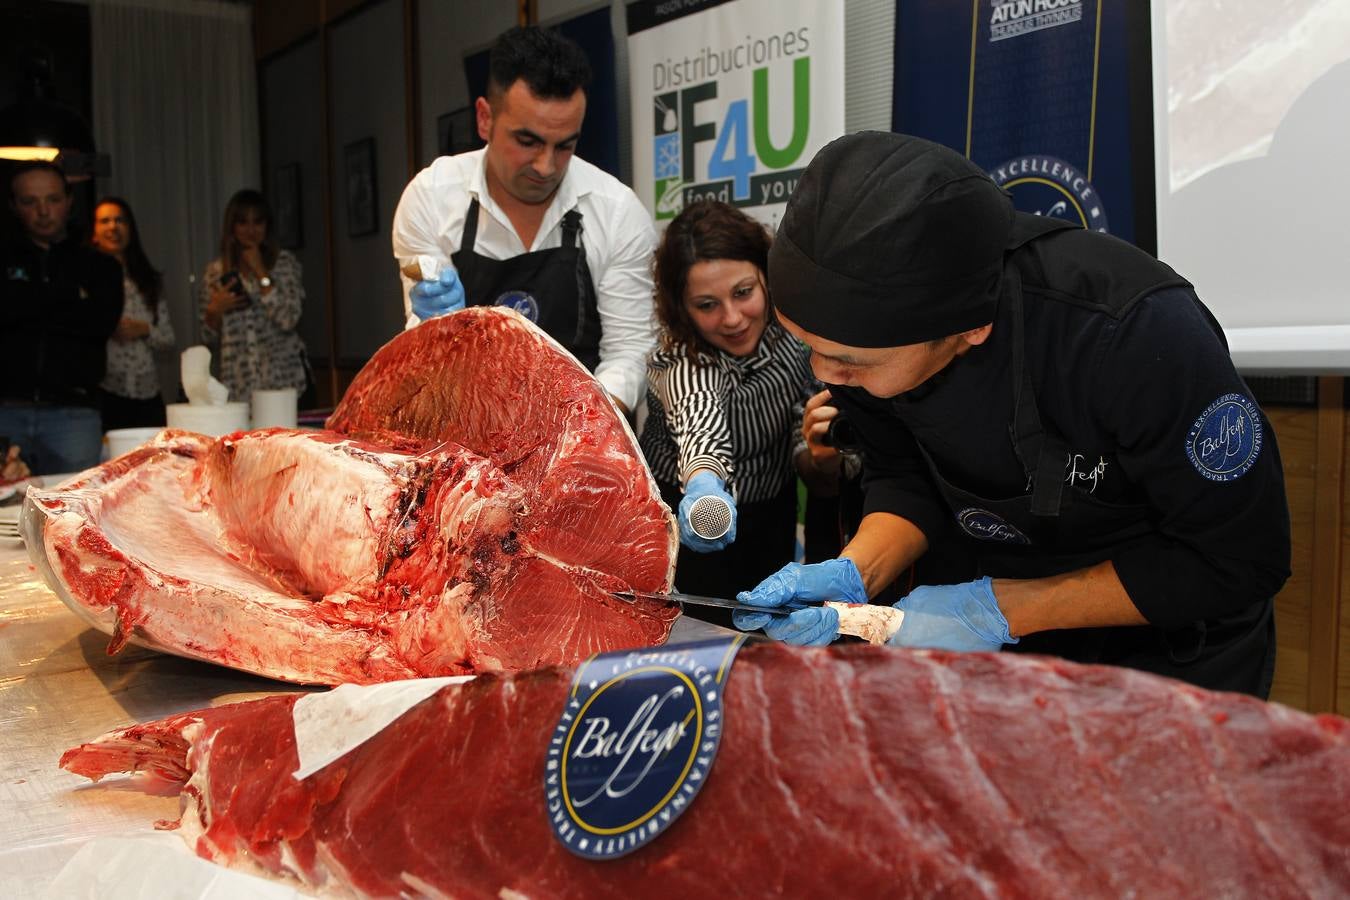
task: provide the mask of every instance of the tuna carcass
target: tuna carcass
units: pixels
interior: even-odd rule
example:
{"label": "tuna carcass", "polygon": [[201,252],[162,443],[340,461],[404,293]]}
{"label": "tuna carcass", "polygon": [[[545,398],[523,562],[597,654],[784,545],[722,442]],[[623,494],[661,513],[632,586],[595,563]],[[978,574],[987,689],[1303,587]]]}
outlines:
{"label": "tuna carcass", "polygon": [[326,894],[368,896],[635,898],[639,897],[1333,897],[1350,893],[1350,722],[1332,715],[1315,717],[1239,695],[1213,693],[1143,673],[1011,654],[950,654],[857,646],[803,651],[774,644],[743,648],[733,666],[723,695],[725,730],[705,786],[686,812],[650,844],[618,859],[595,863],[568,853],[551,833],[543,791],[546,750],[569,692],[571,672],[558,669],[480,678],[441,689],[363,744],[299,781],[291,695],[202,710],[120,730],[65,753],[61,765],[93,779],[124,770],[156,773],[181,787],[181,835],[203,857],[292,879]]}
{"label": "tuna carcass", "polygon": [[273,429],[213,439],[168,429],[148,444],[53,489],[29,492],[24,524],[30,551],[48,583],[72,609],[112,636],[111,653],[128,641],[288,681],[333,684],[575,663],[600,650],[663,643],[678,610],[656,604],[632,604],[611,598],[610,590],[669,590],[677,533],[627,425],[597,381],[547,336],[514,312],[478,307],[428,322],[393,339],[361,371],[323,433]]}

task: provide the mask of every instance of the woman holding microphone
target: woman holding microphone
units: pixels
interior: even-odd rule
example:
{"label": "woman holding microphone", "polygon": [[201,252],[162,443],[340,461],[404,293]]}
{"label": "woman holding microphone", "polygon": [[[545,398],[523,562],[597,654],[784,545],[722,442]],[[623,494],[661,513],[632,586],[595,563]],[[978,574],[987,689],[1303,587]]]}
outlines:
{"label": "woman holding microphone", "polygon": [[681,544],[674,580],[679,591],[726,597],[758,581],[792,559],[796,533],[797,474],[811,485],[829,479],[830,460],[816,461],[802,439],[803,405],[813,385],[806,348],[784,331],[775,319],[764,276],[770,239],[764,227],[728,204],[701,201],[686,208],[667,228],[655,257],[655,308],[660,327],[659,345],[650,358],[647,372],[649,417],[640,443],[668,505],[677,510]]}

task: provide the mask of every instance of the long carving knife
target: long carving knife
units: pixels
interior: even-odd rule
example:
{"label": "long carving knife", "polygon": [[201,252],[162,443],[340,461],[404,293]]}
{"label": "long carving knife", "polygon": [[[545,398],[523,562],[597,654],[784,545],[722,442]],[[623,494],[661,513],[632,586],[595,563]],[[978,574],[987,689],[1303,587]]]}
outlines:
{"label": "long carving knife", "polygon": [[617,591],[612,594],[620,599],[627,601],[638,599],[666,603],[688,604],[744,611],[748,613],[760,613],[779,616],[786,616],[797,610],[805,608],[809,605],[820,605],[801,602],[781,607],[767,607],[741,603],[734,600],[675,592],[663,593],[636,591]]}
{"label": "long carving knife", "polygon": [[899,631],[904,617],[903,611],[887,606],[826,601],[825,603],[798,600],[781,607],[766,607],[740,603],[732,600],[673,592],[667,594],[635,591],[613,592],[616,597],[631,602],[634,598],[666,603],[677,602],[786,617],[797,610],[818,606],[829,606],[839,613],[839,633],[855,636],[874,644],[884,644]]}

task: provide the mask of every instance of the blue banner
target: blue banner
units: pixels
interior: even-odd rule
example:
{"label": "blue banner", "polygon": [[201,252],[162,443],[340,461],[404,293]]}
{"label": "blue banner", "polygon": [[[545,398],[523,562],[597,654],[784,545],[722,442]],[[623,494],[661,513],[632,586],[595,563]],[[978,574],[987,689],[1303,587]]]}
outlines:
{"label": "blue banner", "polygon": [[594,860],[618,858],[657,838],[689,806],[703,784],[715,758],[723,727],[722,690],[744,635],[655,648],[609,653],[589,660],[576,670],[570,695],[548,747],[544,776],[545,804],[555,836],[572,853]]}
{"label": "blue banner", "polygon": [[1154,249],[1152,140],[1147,3],[1131,11],[1126,0],[971,0],[963,13],[954,13],[952,0],[898,0],[896,20],[892,129],[943,143],[964,153],[1010,192],[1019,210],[1062,218],[1091,229],[1118,236]]}

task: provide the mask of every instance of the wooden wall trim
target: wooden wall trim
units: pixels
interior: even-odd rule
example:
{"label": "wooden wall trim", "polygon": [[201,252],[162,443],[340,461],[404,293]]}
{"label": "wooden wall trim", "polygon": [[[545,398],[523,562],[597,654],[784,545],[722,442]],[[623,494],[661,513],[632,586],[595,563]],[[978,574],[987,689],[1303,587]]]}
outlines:
{"label": "wooden wall trim", "polygon": [[340,400],[338,369],[336,363],[338,356],[338,314],[336,296],[336,269],[334,223],[333,173],[334,157],[330,78],[330,42],[327,9],[327,0],[320,0],[320,21],[318,28],[320,63],[320,102],[323,142],[323,151],[321,155],[321,176],[324,225],[325,267],[326,272],[325,301],[328,317],[329,389],[334,407]]}
{"label": "wooden wall trim", "polygon": [[403,0],[403,41],[404,61],[407,177],[410,182],[420,170],[420,136],[421,132],[420,109],[420,87],[417,21],[418,21],[418,0]]}
{"label": "wooden wall trim", "polygon": [[261,63],[292,48],[317,34],[322,26],[331,26],[383,0],[254,0],[253,7],[255,58]]}
{"label": "wooden wall trim", "polygon": [[1323,376],[1318,378],[1318,400],[1314,515],[1309,642],[1308,712],[1331,712],[1335,710],[1338,675],[1340,613],[1342,506],[1345,471],[1345,429],[1344,380],[1339,376]]}

